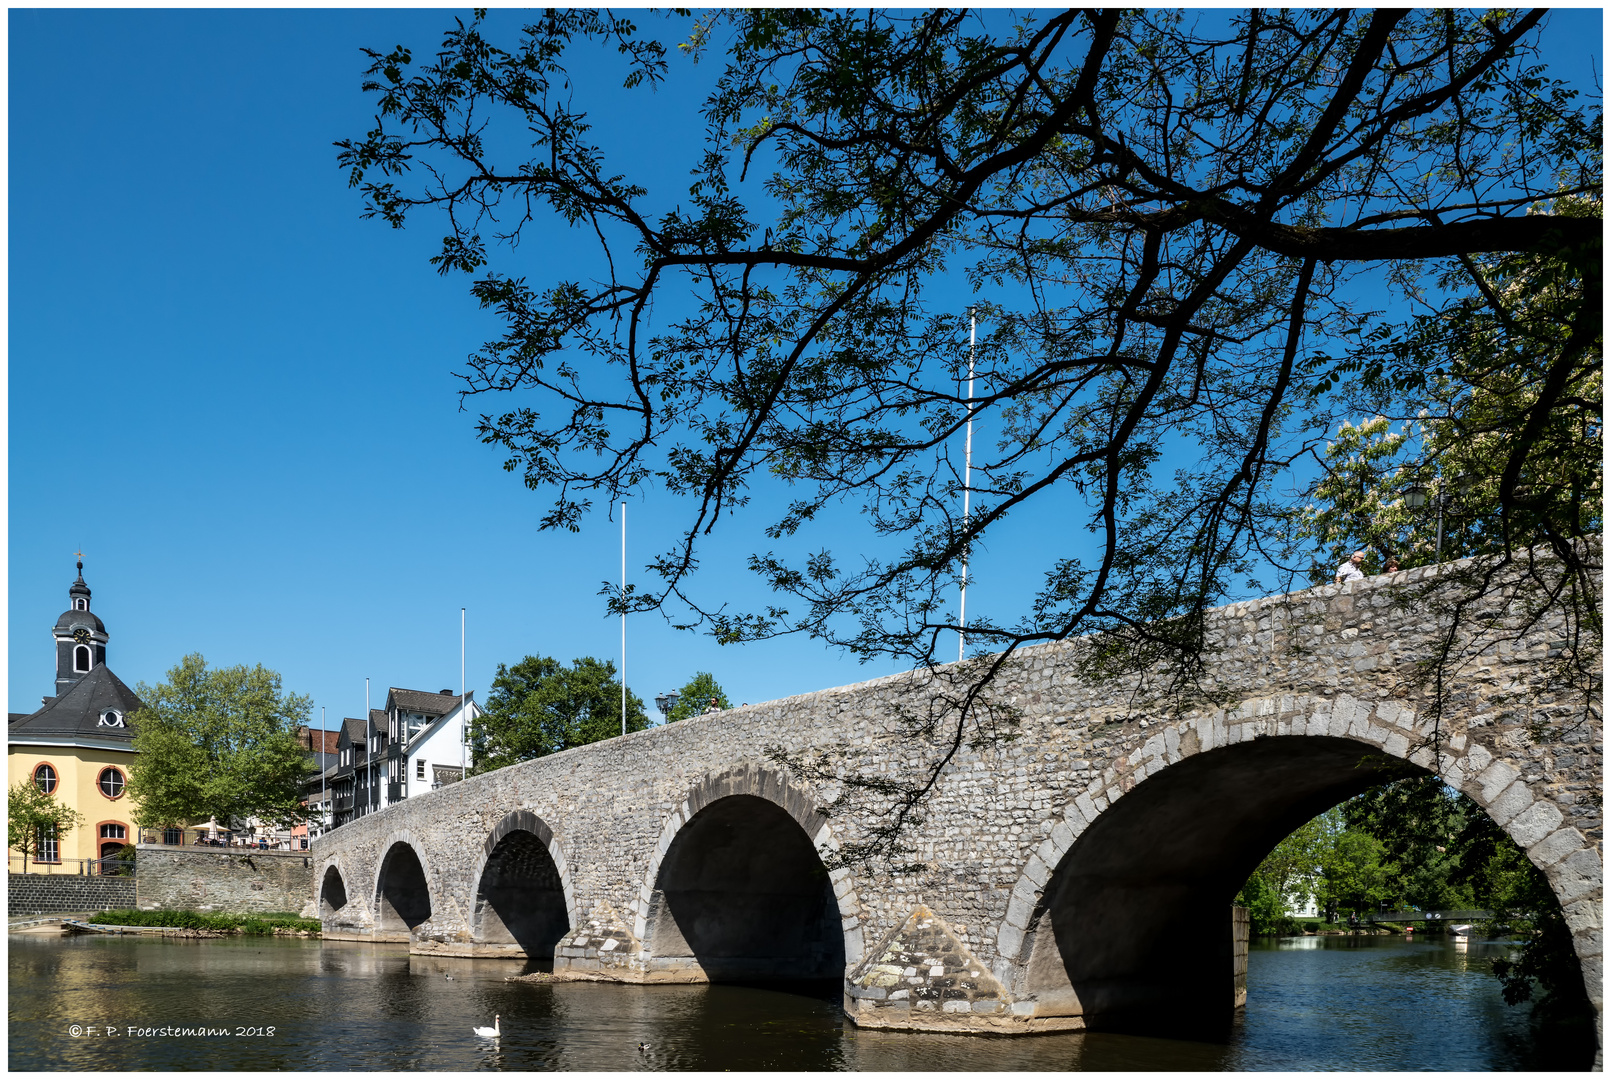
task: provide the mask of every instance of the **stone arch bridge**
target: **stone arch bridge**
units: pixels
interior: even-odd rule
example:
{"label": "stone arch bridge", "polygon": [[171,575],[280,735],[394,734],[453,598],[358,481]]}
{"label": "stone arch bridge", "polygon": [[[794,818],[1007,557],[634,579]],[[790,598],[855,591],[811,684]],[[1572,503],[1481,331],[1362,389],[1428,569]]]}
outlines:
{"label": "stone arch bridge", "polygon": [[[1431,568],[1218,608],[1208,617],[1218,704],[1181,715],[1148,711],[1132,685],[1092,685],[1076,675],[1078,641],[1026,650],[999,676],[995,691],[1021,710],[1018,738],[959,753],[945,768],[913,832],[909,865],[857,864],[826,871],[829,853],[860,840],[887,809],[871,802],[823,816],[837,788],[806,783],[775,764],[777,747],[796,755],[834,746],[860,771],[898,775],[932,753],[905,734],[897,716],[931,690],[928,674],[906,674],[691,719],[470,778],[357,820],[314,843],[315,888],[326,935],[411,943],[414,952],[552,958],[556,976],[646,983],[790,977],[843,980],[846,1013],[859,1025],[1007,1033],[1137,1024],[1149,1017],[1228,1017],[1240,992],[1229,902],[1258,861],[1292,828],[1381,778],[1367,763],[1396,757],[1432,771],[1480,803],[1546,874],[1563,906],[1595,1008],[1601,1003],[1601,707],[1549,685],[1543,661],[1562,645],[1559,622],[1467,641],[1434,749],[1422,699],[1405,677],[1438,641],[1437,599],[1452,587]],[[1516,625],[1518,604],[1497,600],[1475,614],[1499,627]],[[1542,722],[1555,734],[1545,741],[1527,731]]]}

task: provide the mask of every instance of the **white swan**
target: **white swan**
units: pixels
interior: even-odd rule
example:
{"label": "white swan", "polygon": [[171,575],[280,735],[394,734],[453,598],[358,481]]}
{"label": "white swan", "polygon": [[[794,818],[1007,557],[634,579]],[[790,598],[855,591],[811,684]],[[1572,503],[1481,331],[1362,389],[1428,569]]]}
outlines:
{"label": "white swan", "polygon": [[477,1027],[473,1029],[475,1035],[483,1037],[495,1038],[499,1037],[501,1033],[499,1027],[499,1016],[495,1014],[494,1023],[493,1027]]}

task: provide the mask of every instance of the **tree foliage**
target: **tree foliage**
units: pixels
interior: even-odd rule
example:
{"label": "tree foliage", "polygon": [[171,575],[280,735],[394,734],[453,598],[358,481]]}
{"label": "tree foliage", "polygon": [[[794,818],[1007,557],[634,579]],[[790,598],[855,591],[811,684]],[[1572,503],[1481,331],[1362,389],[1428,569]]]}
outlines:
{"label": "tree foliage", "polygon": [[710,708],[713,702],[718,708],[727,709],[733,707],[724,691],[711,673],[700,671],[690,681],[677,692],[677,700],[666,719],[671,722],[702,714]]}
{"label": "tree foliage", "polygon": [[[568,667],[552,658],[528,656],[512,667],[499,664],[483,713],[472,726],[473,772],[483,772],[621,735],[621,685],[612,662],[583,656]],[[643,730],[649,726],[641,699],[627,692],[628,731]]]}
{"label": "tree foliage", "polygon": [[54,837],[58,842],[72,829],[83,825],[85,820],[82,814],[55,800],[54,794],[42,791],[33,778],[29,777],[8,788],[7,836],[9,848],[22,854],[24,873],[30,855],[37,857],[40,836]]}
{"label": "tree foliage", "polygon": [[130,769],[129,795],[137,800],[136,821],[144,827],[181,827],[210,818],[224,824],[253,817],[271,825],[289,825],[303,819],[303,784],[314,769],[296,735],[297,727],[309,724],[311,698],[283,691],[280,674],[259,665],[209,668],[201,654],[189,654],[167,673],[166,681],[150,688],[142,683],[136,690],[144,705],[133,717],[135,759]]}
{"label": "tree foliage", "polygon": [[[503,325],[463,368],[465,398],[488,403],[479,431],[529,487],[553,495],[543,526],[575,530],[591,507],[652,484],[687,500],[679,541],[651,562],[657,586],[611,600],[738,643],[794,633],[933,670],[962,629],[954,600],[965,560],[1034,506],[1070,508],[1087,532],[1048,546],[1041,590],[1005,623],[971,615],[964,630],[981,663],[961,669],[944,707],[913,713],[911,733],[937,749],[901,790],[840,769],[845,786],[894,795],[900,823],[958,750],[1009,718],[987,699],[990,679],[1018,646],[1099,633],[1096,672],[1122,674],[1165,664],[1176,700],[1214,692],[1199,617],[1206,608],[1307,575],[1309,559],[1286,562],[1294,487],[1326,436],[1367,397],[1392,401],[1363,415],[1447,416],[1446,403],[1482,444],[1470,466],[1493,492],[1500,560],[1543,543],[1566,568],[1546,597],[1582,614],[1591,573],[1573,539],[1598,526],[1567,495],[1594,478],[1576,466],[1549,473],[1562,441],[1598,445],[1600,115],[1537,61],[1541,11],[1404,10],[915,12],[767,9],[669,15],[664,35],[594,12],[551,10],[501,41],[481,15],[448,29],[434,53],[368,51],[376,126],[340,143],[339,161],[373,215],[399,228],[422,211],[446,233],[433,265],[472,276],[470,291]],[[689,180],[596,138],[577,79],[598,79],[614,54],[621,83],[645,92],[681,63],[720,55]],[[792,494],[749,562],[777,599],[749,611],[702,598],[695,582],[700,540],[775,482]],[[519,261],[520,242],[569,225],[594,238],[597,262],[532,281]],[[960,512],[962,432],[971,418],[993,433]],[[967,391],[966,290],[983,321],[976,395]],[[1440,469],[1454,449],[1416,446],[1421,468]]]}
{"label": "tree foliage", "polygon": [[1350,827],[1341,808],[1334,808],[1310,820],[1281,841],[1252,874],[1234,901],[1250,909],[1253,934],[1267,935],[1296,932],[1294,913],[1312,902],[1317,910],[1327,913],[1362,913],[1375,910],[1379,902],[1393,898],[1395,867],[1387,862],[1382,842],[1371,834]]}
{"label": "tree foliage", "polygon": [[[1598,324],[1571,317],[1585,296],[1585,266],[1527,251],[1483,262],[1467,259],[1457,269],[1477,290],[1452,300],[1439,310],[1419,313],[1395,335],[1380,334],[1332,370],[1352,404],[1385,412],[1357,426],[1344,422],[1325,453],[1325,473],[1311,491],[1312,502],[1296,512],[1297,538],[1314,540],[1327,555],[1311,574],[1316,583],[1330,579],[1329,569],[1358,546],[1397,556],[1405,569],[1442,558],[1506,554],[1518,539],[1544,538],[1565,548],[1572,538],[1603,531],[1602,394],[1601,343]],[[1556,214],[1598,231],[1602,216],[1598,199],[1562,198],[1553,203]],[[1539,422],[1525,454],[1513,455],[1515,437],[1536,418]],[[1419,489],[1424,506],[1412,507],[1406,493]]]}

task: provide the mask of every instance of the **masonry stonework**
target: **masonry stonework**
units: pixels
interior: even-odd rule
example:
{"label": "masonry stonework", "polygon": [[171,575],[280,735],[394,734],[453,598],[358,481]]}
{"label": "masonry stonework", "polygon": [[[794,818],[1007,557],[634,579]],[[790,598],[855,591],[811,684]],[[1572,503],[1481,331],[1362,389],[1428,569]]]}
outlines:
{"label": "masonry stonework", "polygon": [[13,873],[8,875],[8,915],[71,913],[92,913],[102,910],[127,910],[135,905],[135,881],[132,877]]}
{"label": "masonry stonework", "polygon": [[141,844],[137,850],[136,904],[143,910],[184,910],[229,913],[305,912],[313,895],[312,859],[308,853],[228,849],[180,848]]}
{"label": "masonry stonework", "polygon": [[[888,806],[864,799],[825,816],[839,785],[803,783],[775,762],[829,750],[864,774],[905,777],[929,760],[935,747],[914,744],[900,716],[935,699],[931,674],[905,674],[690,719],[473,777],[361,819],[315,841],[313,868],[328,934],[411,941],[413,949],[470,952],[489,938],[488,861],[517,813],[530,882],[545,881],[563,938],[531,937],[526,952],[554,958],[555,974],[643,982],[715,978],[746,963],[832,964],[845,975],[845,1011],[862,1025],[1017,1033],[1075,1028],[1186,1000],[1228,1008],[1243,972],[1228,902],[1257,861],[1292,827],[1382,778],[1372,767],[1393,758],[1429,769],[1480,803],[1544,871],[1563,905],[1595,1008],[1601,1003],[1602,731],[1597,685],[1591,703],[1549,683],[1543,661],[1560,646],[1561,624],[1542,621],[1512,642],[1493,629],[1466,639],[1437,730],[1410,675],[1440,640],[1435,596],[1451,587],[1434,567],[1218,608],[1207,619],[1217,703],[1172,715],[1134,682],[1093,684],[1079,677],[1080,641],[1023,650],[998,676],[994,693],[1020,711],[1017,737],[958,751],[941,774],[900,863],[860,863],[774,887],[759,879],[763,863],[786,876],[790,842],[829,857],[882,821]],[[1471,625],[1514,626],[1519,607],[1501,596],[1472,613]],[[740,896],[727,937],[712,937],[714,894]],[[837,936],[797,931],[827,905]],[[762,847],[732,847],[751,822],[769,838]]]}

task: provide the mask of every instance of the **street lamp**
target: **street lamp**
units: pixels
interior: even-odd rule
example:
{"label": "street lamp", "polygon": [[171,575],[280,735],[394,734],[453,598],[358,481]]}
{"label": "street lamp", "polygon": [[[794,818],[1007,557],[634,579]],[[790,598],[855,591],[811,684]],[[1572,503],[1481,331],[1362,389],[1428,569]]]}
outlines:
{"label": "street lamp", "polygon": [[[1435,561],[1441,561],[1441,549],[1444,527],[1444,512],[1446,505],[1454,501],[1447,493],[1447,485],[1439,478],[1435,478],[1436,491],[1437,527],[1435,554]],[[1427,505],[1430,489],[1418,482],[1405,487],[1403,494],[1406,504],[1412,509],[1419,510]],[[1469,495],[1476,483],[1476,478],[1465,472],[1456,476],[1452,481],[1457,498]]]}
{"label": "street lamp", "polygon": [[[1435,561],[1441,562],[1441,546],[1443,530],[1443,513],[1445,501],[1444,485],[1435,478],[1436,492],[1437,524],[1435,555]],[[1404,492],[1405,501],[1410,508],[1418,510],[1426,506],[1429,494],[1428,487],[1418,482],[1406,488]]]}
{"label": "street lamp", "polygon": [[674,691],[655,696],[655,705],[669,723],[670,713],[675,707],[679,699],[679,694]]}

